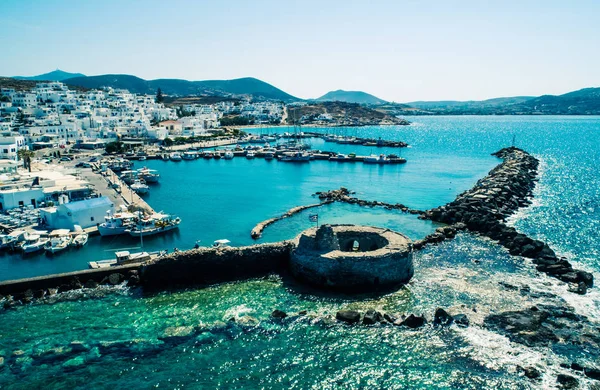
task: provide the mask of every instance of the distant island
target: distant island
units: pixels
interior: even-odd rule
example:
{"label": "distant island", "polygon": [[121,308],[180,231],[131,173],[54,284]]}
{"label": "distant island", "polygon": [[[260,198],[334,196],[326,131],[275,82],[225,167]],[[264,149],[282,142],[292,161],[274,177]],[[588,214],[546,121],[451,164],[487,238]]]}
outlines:
{"label": "distant island", "polygon": [[[388,117],[412,115],[600,115],[600,88],[586,88],[560,95],[524,96],[504,97],[478,101],[417,101],[405,103],[389,102],[362,91],[335,90],[315,99],[301,99],[285,92],[266,82],[250,77],[228,80],[214,80],[192,81],[180,79],[166,79],[146,80],[132,75],[118,74],[87,76],[80,73],[71,73],[60,70],[34,76],[0,77],[0,87],[24,91],[34,87],[36,81],[61,81],[76,90],[99,89],[105,87],[124,89],[136,94],[155,94],[159,87],[173,105],[193,101],[198,104],[229,100],[270,101],[289,103],[305,102],[309,105],[304,108],[301,116],[308,115],[329,113],[329,109],[335,110],[335,105],[325,106],[321,104],[336,102],[357,104],[380,113],[384,122],[395,122]],[[370,113],[361,122],[377,121],[378,114]]]}

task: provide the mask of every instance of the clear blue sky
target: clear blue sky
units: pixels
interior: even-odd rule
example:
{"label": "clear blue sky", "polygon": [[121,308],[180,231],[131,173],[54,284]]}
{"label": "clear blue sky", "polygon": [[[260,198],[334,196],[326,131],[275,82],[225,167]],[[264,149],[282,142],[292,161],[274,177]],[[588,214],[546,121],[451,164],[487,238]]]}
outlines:
{"label": "clear blue sky", "polygon": [[352,1],[274,1],[84,0],[0,0],[0,75],[35,75],[57,69],[93,75],[111,73],[133,74],[143,78],[226,79],[250,76],[264,80],[298,97],[317,97],[332,89],[362,90],[387,100],[400,101],[456,99],[461,100],[520,95],[558,94],[585,87],[600,85],[600,1],[589,0],[421,1]]}

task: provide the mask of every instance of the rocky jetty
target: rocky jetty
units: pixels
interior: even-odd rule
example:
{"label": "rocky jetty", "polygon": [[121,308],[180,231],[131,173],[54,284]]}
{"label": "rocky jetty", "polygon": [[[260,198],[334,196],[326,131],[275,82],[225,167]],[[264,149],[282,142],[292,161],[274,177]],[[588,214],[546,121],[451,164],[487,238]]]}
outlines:
{"label": "rocky jetty", "polygon": [[[452,203],[426,211],[420,217],[455,226],[463,226],[469,230],[490,238],[507,248],[512,255],[519,255],[533,260],[538,270],[572,285],[571,290],[584,295],[588,288],[593,286],[593,275],[585,271],[573,269],[572,265],[564,258],[559,258],[551,248],[544,242],[532,239],[526,235],[518,232],[512,227],[506,225],[505,221],[521,207],[529,205],[537,176],[538,160],[523,150],[511,146],[492,154],[504,160],[485,177],[477,182],[473,188],[461,194]],[[448,237],[444,229],[428,240],[442,240]],[[448,230],[451,237],[453,231]]]}
{"label": "rocky jetty", "polygon": [[261,237],[263,230],[268,226],[282,219],[290,217],[298,213],[308,209],[318,207],[325,204],[331,203],[333,201],[327,201],[327,200],[317,204],[315,204],[295,207],[289,210],[280,216],[265,220],[259,223],[253,228],[251,232],[251,236],[253,239],[257,239]]}
{"label": "rocky jetty", "polygon": [[339,189],[322,192],[317,192],[313,195],[318,197],[323,202],[337,202],[360,205],[366,207],[383,207],[390,210],[398,210],[406,213],[415,214],[422,214],[423,211],[412,209],[400,203],[393,204],[377,201],[373,201],[363,200],[353,196],[354,193],[344,187],[340,187]]}

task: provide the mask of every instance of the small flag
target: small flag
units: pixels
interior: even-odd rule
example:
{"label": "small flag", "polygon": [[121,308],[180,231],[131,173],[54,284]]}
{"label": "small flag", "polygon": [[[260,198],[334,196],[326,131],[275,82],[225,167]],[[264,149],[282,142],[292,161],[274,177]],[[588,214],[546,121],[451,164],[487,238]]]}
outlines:
{"label": "small flag", "polygon": [[309,215],[309,220],[312,222],[318,222],[318,214],[313,214]]}

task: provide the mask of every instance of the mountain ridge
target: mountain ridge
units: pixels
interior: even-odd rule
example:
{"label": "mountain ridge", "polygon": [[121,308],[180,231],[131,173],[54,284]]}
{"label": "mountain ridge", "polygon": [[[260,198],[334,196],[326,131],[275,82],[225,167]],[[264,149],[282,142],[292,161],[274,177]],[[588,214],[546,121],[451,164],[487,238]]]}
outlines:
{"label": "mountain ridge", "polygon": [[85,77],[85,75],[81,73],[72,73],[63,71],[57,68],[56,70],[46,73],[34,76],[16,76],[10,77],[19,80],[42,81],[62,81],[69,78],[78,77]]}
{"label": "mountain ridge", "polygon": [[370,105],[384,104],[388,103],[388,102],[373,95],[362,91],[347,91],[340,89],[338,90],[330,91],[318,98],[314,99],[314,101],[322,102],[323,101],[337,101],[349,103],[367,104]]}

